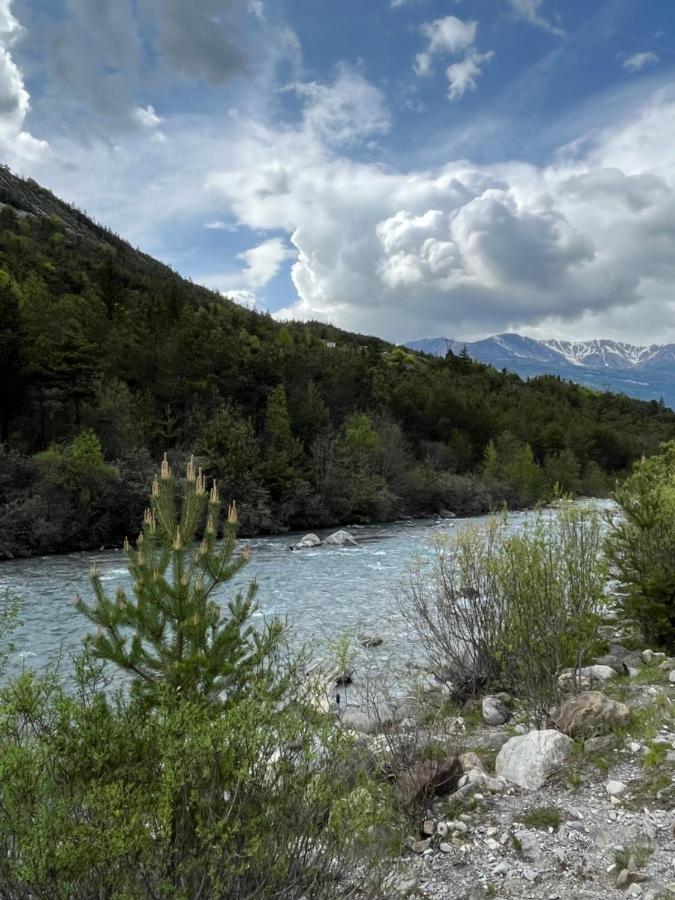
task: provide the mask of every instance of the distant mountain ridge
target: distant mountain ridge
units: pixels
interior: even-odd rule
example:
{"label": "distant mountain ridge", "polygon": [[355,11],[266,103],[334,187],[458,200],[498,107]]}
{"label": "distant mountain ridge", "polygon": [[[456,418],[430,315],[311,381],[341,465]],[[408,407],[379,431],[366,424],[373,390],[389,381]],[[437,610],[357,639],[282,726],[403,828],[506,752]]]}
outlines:
{"label": "distant mountain ridge", "polygon": [[465,345],[472,358],[500,369],[505,368],[527,378],[544,374],[552,374],[600,390],[608,390],[644,400],[661,400],[671,408],[675,408],[675,344],[642,346],[611,340],[596,339],[588,341],[538,340],[514,333],[503,333],[473,343],[446,338],[435,338],[409,342],[406,347],[438,356],[445,355],[448,349],[459,355]]}

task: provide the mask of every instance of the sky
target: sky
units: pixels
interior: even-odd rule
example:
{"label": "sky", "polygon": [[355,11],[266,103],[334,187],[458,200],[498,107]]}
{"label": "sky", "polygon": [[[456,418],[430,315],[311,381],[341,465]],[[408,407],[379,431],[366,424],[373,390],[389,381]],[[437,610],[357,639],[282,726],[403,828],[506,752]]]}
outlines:
{"label": "sky", "polygon": [[165,0],[0,0],[0,156],[15,172],[32,177],[185,276],[278,318],[322,320],[399,342],[439,335],[468,340],[507,330],[542,338],[611,338],[639,343],[675,341],[675,2],[671,0]]}

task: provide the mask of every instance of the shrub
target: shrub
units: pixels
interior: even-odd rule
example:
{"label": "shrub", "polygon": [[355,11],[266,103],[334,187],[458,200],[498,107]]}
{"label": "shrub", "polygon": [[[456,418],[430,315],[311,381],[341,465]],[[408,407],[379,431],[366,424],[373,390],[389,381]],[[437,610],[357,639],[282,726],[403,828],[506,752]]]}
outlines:
{"label": "shrub", "polygon": [[648,642],[664,646],[671,651],[675,646],[675,442],[664,445],[662,454],[636,464],[631,475],[616,491],[615,498],[621,508],[621,516],[614,521],[606,543],[606,550],[610,563],[611,574],[621,582],[627,592],[623,603],[625,612],[639,623]]}
{"label": "shrub", "polygon": [[563,502],[554,518],[541,514],[520,532],[511,530],[507,518],[495,519],[482,531],[471,527],[438,542],[432,566],[417,565],[409,574],[402,596],[402,612],[412,626],[438,675],[449,681],[454,691],[464,697],[481,689],[510,688],[526,701],[534,715],[545,717],[558,697],[558,678],[563,668],[579,666],[595,638],[603,598],[604,574],[600,558],[601,536],[599,517],[592,511]]}
{"label": "shrub", "polygon": [[120,591],[108,597],[96,572],[92,574],[95,603],[77,605],[99,629],[77,664],[75,682],[64,687],[54,675],[41,678],[27,672],[0,691],[0,875],[3,898],[52,897],[281,898],[338,896],[350,887],[343,875],[367,880],[373,832],[388,819],[387,788],[369,779],[358,745],[320,706],[316,690],[286,647],[279,624],[255,627],[255,585],[226,604],[219,592],[248,559],[235,548],[236,515],[231,507],[219,540],[219,495],[190,464],[181,509],[175,507],[176,487],[165,460],[136,547],[128,550],[134,597]]}

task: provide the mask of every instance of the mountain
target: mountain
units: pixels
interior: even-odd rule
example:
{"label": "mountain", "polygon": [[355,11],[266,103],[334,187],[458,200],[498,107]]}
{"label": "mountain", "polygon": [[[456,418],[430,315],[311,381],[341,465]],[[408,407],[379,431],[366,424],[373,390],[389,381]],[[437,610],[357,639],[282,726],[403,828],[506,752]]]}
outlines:
{"label": "mountain", "polygon": [[[498,369],[506,369],[526,378],[547,374],[555,375],[599,390],[625,394],[643,400],[661,400],[671,408],[675,408],[675,344],[640,346],[609,340],[574,341],[552,340],[539,341],[519,334],[506,333],[466,344],[471,359],[491,365]],[[444,356],[448,349],[459,355],[466,343],[443,337],[410,342],[406,346],[412,349],[437,356]]]}
{"label": "mountain", "polygon": [[[318,322],[278,322],[181,277],[36,183],[0,167],[0,558],[116,545],[136,532],[157,461],[167,451],[171,467],[180,472],[192,453],[209,477],[217,478],[222,497],[237,501],[242,533],[278,532],[449,511],[471,514],[501,505],[524,506],[551,497],[555,489],[601,495],[643,454],[655,453],[662,442],[675,437],[675,413],[657,404],[588,391],[550,376],[527,381],[466,358],[427,355]],[[539,347],[537,353],[559,358],[558,349]],[[524,338],[520,356],[533,355]],[[492,465],[484,466],[487,447]]]}

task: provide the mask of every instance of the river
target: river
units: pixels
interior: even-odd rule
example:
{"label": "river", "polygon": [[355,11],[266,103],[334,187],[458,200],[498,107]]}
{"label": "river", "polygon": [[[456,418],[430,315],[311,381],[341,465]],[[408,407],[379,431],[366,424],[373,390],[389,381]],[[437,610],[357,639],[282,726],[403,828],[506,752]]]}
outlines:
{"label": "river", "polygon": [[[251,550],[251,562],[237,575],[237,581],[225,586],[217,600],[225,603],[236,585],[245,586],[254,576],[258,583],[259,616],[279,616],[287,621],[294,641],[307,644],[319,657],[333,652],[341,636],[365,632],[382,636],[382,646],[357,652],[379,668],[399,667],[416,656],[415,642],[399,612],[396,599],[397,588],[413,560],[431,558],[435,535],[451,534],[471,523],[484,523],[488,517],[464,519],[420,520],[348,529],[360,544],[355,548],[323,546],[290,553],[287,546],[301,535],[288,534],[242,541]],[[106,588],[113,592],[117,586],[131,587],[125,557],[121,550],[60,555],[0,562],[0,597],[8,590],[21,598],[21,624],[12,637],[15,649],[10,659],[10,671],[16,672],[24,668],[40,669],[71,658],[91,626],[75,608],[73,601],[78,592],[86,601],[92,597],[88,570],[95,562]],[[509,527],[519,530],[532,516],[531,511],[511,514]]]}

